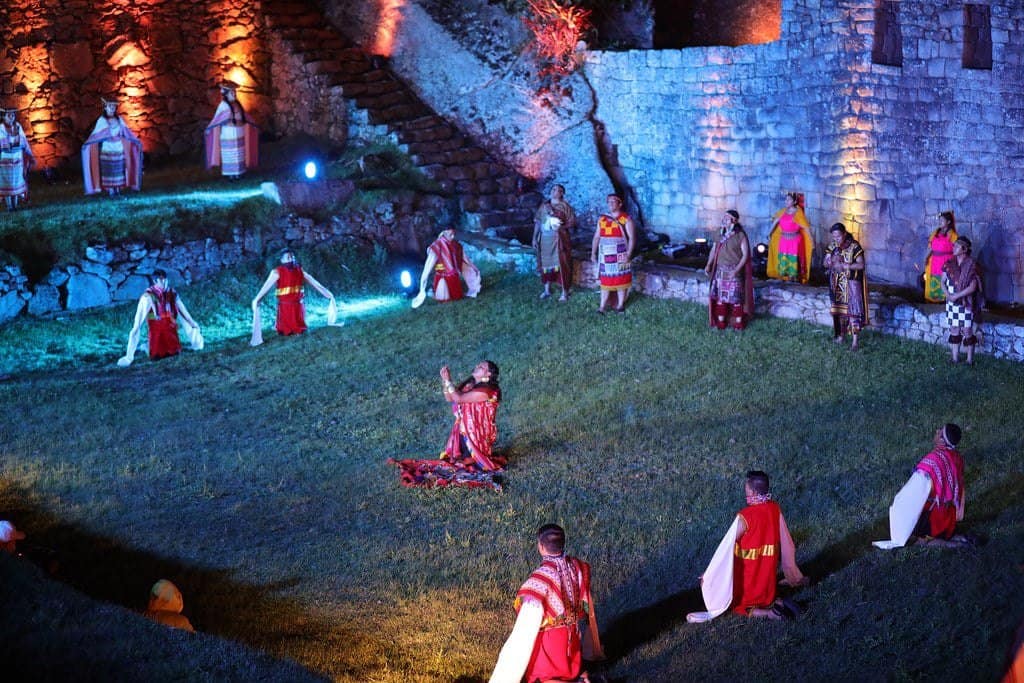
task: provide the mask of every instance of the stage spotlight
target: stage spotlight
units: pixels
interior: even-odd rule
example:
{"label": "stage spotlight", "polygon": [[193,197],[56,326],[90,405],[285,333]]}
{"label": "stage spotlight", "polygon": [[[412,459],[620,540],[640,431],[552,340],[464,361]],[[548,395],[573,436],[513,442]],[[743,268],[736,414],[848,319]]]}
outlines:
{"label": "stage spotlight", "polygon": [[400,279],[401,285],[403,289],[410,289],[412,285],[412,273],[408,270],[402,270],[401,272]]}
{"label": "stage spotlight", "polygon": [[754,275],[758,277],[767,277],[768,249],[768,245],[764,243],[757,243],[754,248],[754,253],[752,256],[752,266]]}
{"label": "stage spotlight", "polygon": [[305,177],[309,180],[313,180],[317,177],[319,169],[317,163],[314,161],[307,161],[304,166],[304,173]]}

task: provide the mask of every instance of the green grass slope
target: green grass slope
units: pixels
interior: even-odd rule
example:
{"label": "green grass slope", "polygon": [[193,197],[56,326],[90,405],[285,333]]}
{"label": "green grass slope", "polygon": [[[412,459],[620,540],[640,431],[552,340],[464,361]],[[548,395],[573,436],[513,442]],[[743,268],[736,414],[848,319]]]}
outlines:
{"label": "green grass slope", "polygon": [[[548,520],[567,526],[571,551],[593,563],[598,613],[610,658],[604,673],[613,680],[994,680],[1021,617],[1024,474],[1019,456],[1024,366],[982,357],[975,368],[948,367],[939,347],[869,334],[857,354],[831,344],[828,330],[799,322],[760,318],[743,334],[711,331],[701,307],[638,297],[625,316],[595,316],[596,294],[580,291],[566,304],[538,301],[536,279],[488,270],[480,299],[410,311],[401,299],[383,296],[386,276],[368,260],[324,251],[309,256],[310,270],[336,293],[351,317],[344,328],[323,328],[323,304],[310,294],[311,333],[249,348],[247,304],[266,272],[256,265],[181,291],[210,342],[203,352],[116,369],[132,314],[129,306],[59,321],[25,321],[0,329],[5,418],[0,429],[0,517],[11,518],[60,556],[59,578],[100,603],[69,614],[51,629],[107,633],[114,628],[106,602],[140,610],[150,583],[163,576],[178,583],[195,627],[342,681],[468,681],[486,678],[513,619],[511,596],[536,562],[532,531]],[[794,623],[756,623],[727,615],[704,627],[685,623],[685,612],[702,608],[696,581],[742,500],[742,474],[752,467],[767,469],[798,545],[798,561],[815,583],[795,595],[808,611]],[[499,448],[510,460],[504,492],[402,489],[386,458],[436,455],[451,423],[436,371],[446,362],[462,377],[483,357],[499,363],[505,399],[499,413]],[[887,536],[887,505],[929,445],[937,423],[963,424],[968,494],[966,529],[988,540],[977,549],[877,551],[869,542]],[[247,650],[154,631],[149,625],[117,621],[119,630],[147,648],[110,655],[132,672],[146,666],[153,646],[196,660],[221,651],[223,672],[265,666]],[[25,595],[0,616],[6,633],[65,593],[22,578]],[[55,678],[75,673],[70,656],[42,662]],[[152,679],[175,677],[157,661]],[[45,652],[48,628],[31,638]]]}

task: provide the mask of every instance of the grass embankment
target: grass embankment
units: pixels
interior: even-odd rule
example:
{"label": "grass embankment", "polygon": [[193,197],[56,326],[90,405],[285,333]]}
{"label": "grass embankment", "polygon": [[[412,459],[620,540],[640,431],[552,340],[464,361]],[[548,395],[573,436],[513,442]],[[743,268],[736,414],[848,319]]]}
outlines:
{"label": "grass embankment", "polygon": [[[188,614],[201,631],[239,641],[343,681],[475,680],[486,676],[512,621],[511,597],[537,560],[531,531],[548,520],[567,526],[572,552],[591,560],[611,679],[634,681],[773,679],[824,680],[994,680],[1021,616],[1024,478],[1020,457],[1024,366],[981,357],[976,368],[948,367],[938,347],[868,334],[858,354],[831,344],[827,329],[785,320],[759,319],[744,334],[708,331],[703,308],[640,297],[624,316],[596,316],[594,293],[579,293],[566,304],[536,301],[536,280],[489,271],[480,299],[410,311],[401,303],[328,330],[316,316],[310,335],[247,347],[247,304],[265,272],[251,267],[182,292],[211,342],[205,351],[153,363],[143,358],[128,370],[114,368],[132,312],[126,307],[58,322],[33,322],[0,330],[0,347],[14,376],[0,387],[6,410],[2,435],[0,511],[61,556],[61,577],[94,598],[140,609],[155,578],[174,579],[185,595]],[[697,579],[742,500],[742,474],[752,466],[768,470],[798,545],[798,561],[816,583],[795,596],[809,611],[794,623],[755,623],[727,615],[704,627],[685,624],[685,611],[701,608]],[[451,425],[436,372],[444,361],[461,377],[482,357],[500,363],[505,400],[499,415],[499,447],[510,459],[505,492],[403,490],[385,458],[434,455]],[[911,548],[885,553],[868,544],[887,535],[886,509],[939,424],[949,419],[963,424],[968,487],[967,530],[988,538],[982,547],[958,552]],[[65,615],[58,628],[82,635],[49,650],[40,631],[21,643],[47,655],[41,667],[71,676],[92,640],[144,642],[160,636],[120,612],[98,609]],[[251,654],[192,637],[167,637],[158,642],[183,660],[221,653],[224,673],[255,668]],[[10,634],[37,609],[57,610],[61,593],[44,591],[15,602],[0,619]],[[337,292],[368,267],[321,258],[310,269]],[[13,340],[34,335],[59,347],[60,371],[42,370]],[[120,650],[110,656],[145,667],[146,653]],[[158,663],[151,678],[171,678],[175,670]],[[341,293],[352,306],[373,291]]]}
{"label": "grass embankment", "polygon": [[233,182],[203,169],[201,159],[189,157],[167,159],[147,167],[141,192],[128,191],[116,199],[103,195],[83,196],[81,176],[72,166],[59,171],[48,184],[40,173],[30,176],[30,201],[17,212],[0,212],[0,266],[13,262],[21,267],[33,282],[41,280],[56,263],[80,261],[88,244],[134,241],[161,247],[168,239],[176,243],[208,237],[229,242],[234,228],[265,229],[284,213],[283,208],[261,195],[260,182],[298,179],[301,163],[307,159],[318,159],[323,177],[353,180],[357,190],[344,204],[321,206],[312,217],[320,220],[349,211],[375,206],[382,197],[436,191],[436,185],[413,167],[408,156],[392,145],[350,146],[340,152],[330,152],[330,143],[302,138],[261,145],[261,167]]}

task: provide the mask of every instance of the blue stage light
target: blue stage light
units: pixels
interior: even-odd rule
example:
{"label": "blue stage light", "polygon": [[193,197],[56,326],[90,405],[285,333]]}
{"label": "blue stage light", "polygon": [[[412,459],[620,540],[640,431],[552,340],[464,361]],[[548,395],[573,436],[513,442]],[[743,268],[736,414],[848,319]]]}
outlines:
{"label": "blue stage light", "polygon": [[318,174],[318,167],[315,161],[308,161],[304,166],[304,174],[307,179],[312,180],[316,178]]}
{"label": "blue stage light", "polygon": [[411,272],[408,270],[402,270],[400,276],[400,280],[402,288],[406,290],[410,289],[413,281]]}

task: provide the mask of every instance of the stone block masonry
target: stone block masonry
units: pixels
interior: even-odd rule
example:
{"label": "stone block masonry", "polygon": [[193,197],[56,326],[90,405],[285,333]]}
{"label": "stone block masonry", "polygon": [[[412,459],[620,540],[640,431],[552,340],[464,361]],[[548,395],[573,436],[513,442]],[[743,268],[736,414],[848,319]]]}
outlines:
{"label": "stone block masonry", "polygon": [[754,241],[766,240],[773,212],[783,205],[783,191],[804,191],[819,254],[831,222],[844,222],[866,246],[871,277],[879,282],[914,284],[940,211],[954,210],[959,232],[973,240],[990,301],[1024,301],[1024,262],[1020,244],[1024,229],[1024,121],[1019,114],[1024,75],[1018,64],[1024,45],[1024,4],[992,1],[993,68],[989,71],[962,67],[963,3],[946,0],[903,0],[899,12],[903,41],[903,67],[871,64],[875,3],[867,0],[823,4],[809,0],[783,0],[781,40],[770,44],[659,51],[589,52],[585,70],[596,92],[597,112],[617,144],[619,161],[638,194],[652,228],[678,239],[707,236],[723,210],[737,208]]}
{"label": "stone block masonry", "polygon": [[[1024,303],[1024,93],[1024,5],[1017,0],[991,1],[993,69],[963,68],[964,4],[958,0],[900,0],[898,14],[903,40],[903,66],[872,64],[876,0],[782,0],[780,40],[769,43],[731,47],[586,52],[582,71],[571,79],[572,100],[546,103],[535,97],[529,58],[524,57],[522,23],[513,16],[496,17],[495,3],[462,1],[467,10],[456,20],[439,19],[437,0],[410,0],[403,8],[388,55],[395,70],[412,83],[424,101],[482,139],[526,175],[544,184],[562,181],[584,221],[600,212],[613,175],[631,188],[648,226],[677,240],[707,235],[725,209],[737,208],[754,241],[765,239],[785,191],[803,191],[819,254],[832,222],[845,222],[866,246],[873,280],[899,284],[915,283],[939,211],[954,210],[960,231],[974,241],[991,301]],[[328,12],[354,40],[372,42],[380,24],[375,4],[325,0]],[[501,29],[474,30],[474,21]],[[481,41],[483,32],[507,37]],[[603,148],[595,142],[597,129],[603,130]]]}

